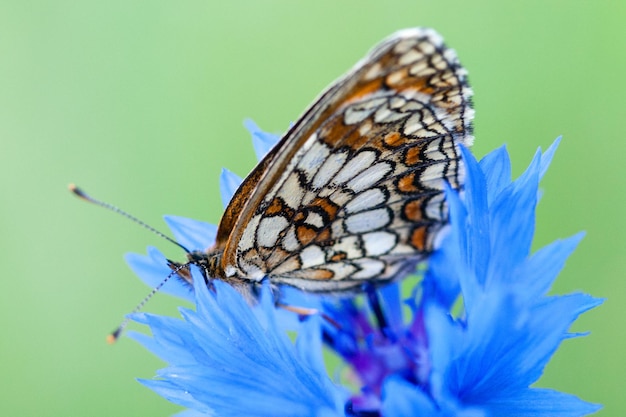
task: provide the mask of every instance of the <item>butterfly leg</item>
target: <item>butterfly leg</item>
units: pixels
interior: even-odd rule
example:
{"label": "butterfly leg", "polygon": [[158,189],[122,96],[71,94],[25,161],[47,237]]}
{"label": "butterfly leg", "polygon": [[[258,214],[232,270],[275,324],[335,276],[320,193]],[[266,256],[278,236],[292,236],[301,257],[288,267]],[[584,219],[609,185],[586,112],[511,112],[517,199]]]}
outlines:
{"label": "butterfly leg", "polygon": [[288,311],[292,312],[296,314],[301,317],[306,317],[314,315],[319,315],[330,324],[337,329],[341,330],[340,324],[333,319],[328,315],[324,313],[317,309],[288,305],[277,301],[276,306]]}

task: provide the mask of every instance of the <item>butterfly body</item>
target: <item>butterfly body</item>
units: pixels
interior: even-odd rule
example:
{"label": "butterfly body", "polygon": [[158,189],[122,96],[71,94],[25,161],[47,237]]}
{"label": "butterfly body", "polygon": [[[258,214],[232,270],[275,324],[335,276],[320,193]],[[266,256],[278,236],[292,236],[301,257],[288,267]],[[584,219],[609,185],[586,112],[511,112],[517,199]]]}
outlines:
{"label": "butterfly body", "polygon": [[467,85],[466,72],[460,65],[454,51],[445,47],[440,36],[430,29],[410,29],[396,33],[375,48],[347,74],[328,88],[291,128],[242,183],[226,209],[219,226],[215,245],[205,252],[192,254],[189,262],[199,265],[210,278],[222,279],[237,286],[258,282],[267,277],[273,284],[285,284],[313,292],[338,292],[354,290],[366,283],[381,283],[406,276],[434,249],[447,221],[447,210],[443,192],[446,182],[454,189],[462,188],[464,171],[458,147],[472,144],[471,89]]}

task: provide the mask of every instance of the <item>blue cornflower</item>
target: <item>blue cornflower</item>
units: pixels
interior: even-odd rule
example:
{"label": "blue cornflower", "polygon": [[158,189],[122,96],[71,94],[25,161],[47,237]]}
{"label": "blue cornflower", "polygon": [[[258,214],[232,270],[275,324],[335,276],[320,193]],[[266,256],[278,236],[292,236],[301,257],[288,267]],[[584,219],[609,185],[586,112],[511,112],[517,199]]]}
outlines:
{"label": "blue cornflower", "polygon": [[[366,299],[318,299],[287,289],[283,295],[289,304],[313,306],[323,312],[299,322],[283,320],[286,312],[274,308],[268,285],[263,286],[260,304],[251,308],[235,290],[219,281],[209,290],[198,271],[193,271],[195,290],[172,280],[163,290],[195,302],[196,310],[181,309],[183,320],[138,313],[134,319],[151,327],[152,337],[134,333],[130,334],[169,365],[157,374],[157,379],[140,381],[166,398],[189,409],[183,415],[348,416],[580,416],[594,412],[600,407],[560,392],[532,387],[562,340],[577,336],[567,331],[578,315],[602,302],[583,293],[549,297],[546,292],[583,235],[560,240],[530,255],[539,183],[555,151],[558,141],[545,153],[538,152],[525,173],[512,182],[508,155],[504,147],[490,153],[479,164],[467,150],[462,150],[468,176],[463,197],[453,190],[446,190],[450,214],[450,229],[439,250],[432,255],[421,280],[413,289],[412,295],[403,303],[398,283],[367,292]],[[180,243],[191,249],[204,249],[212,245],[216,230],[214,226],[169,215],[166,220]],[[165,258],[153,248],[148,256],[128,255],[130,266],[152,287],[170,272]],[[322,359],[322,341],[345,362],[331,381]],[[258,157],[262,157],[277,139],[249,123]],[[222,197],[226,205],[241,180],[226,170],[222,176]],[[296,330],[296,343],[291,343],[285,331],[286,326]]]}
{"label": "blue cornflower", "polygon": [[[510,178],[510,164],[506,150],[501,148],[486,156],[479,164],[467,150],[462,150],[467,172],[467,181],[463,200],[453,190],[446,190],[450,211],[451,233],[430,260],[424,278],[408,301],[410,318],[403,318],[399,306],[399,291],[397,285],[381,290],[381,303],[387,319],[379,329],[371,325],[368,312],[349,299],[332,306],[327,314],[340,324],[340,330],[327,325],[325,341],[349,363],[362,382],[361,392],[351,400],[354,411],[376,410],[385,416],[415,415],[510,416],[580,416],[596,411],[600,407],[582,401],[573,396],[555,391],[530,387],[541,375],[546,364],[563,339],[577,336],[566,331],[579,314],[602,302],[584,294],[549,296],[545,295],[568,257],[582,237],[582,233],[554,243],[529,256],[533,232],[539,180],[546,170],[557,146],[558,140],[544,155],[538,152],[525,173],[513,183]],[[463,302],[463,313],[455,314],[455,303]]]}

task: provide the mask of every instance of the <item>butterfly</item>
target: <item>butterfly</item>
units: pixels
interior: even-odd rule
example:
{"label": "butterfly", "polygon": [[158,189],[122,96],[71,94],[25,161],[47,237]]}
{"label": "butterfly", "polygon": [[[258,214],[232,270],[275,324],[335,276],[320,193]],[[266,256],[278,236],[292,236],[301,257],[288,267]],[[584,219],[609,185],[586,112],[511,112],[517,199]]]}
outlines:
{"label": "butterfly", "polygon": [[[199,266],[208,279],[220,279],[240,289],[268,278],[272,284],[285,284],[310,292],[341,292],[357,290],[365,284],[380,284],[406,276],[435,249],[447,221],[447,209],[444,197],[445,182],[455,189],[463,188],[464,171],[458,147],[472,145],[472,92],[467,81],[467,72],[460,64],[455,52],[445,46],[440,35],[431,29],[415,28],[397,32],[376,46],[346,74],[323,92],[243,181],[232,198],[220,221],[215,244],[206,251],[189,253],[189,263]],[[191,274],[178,268],[180,276],[191,284]]]}

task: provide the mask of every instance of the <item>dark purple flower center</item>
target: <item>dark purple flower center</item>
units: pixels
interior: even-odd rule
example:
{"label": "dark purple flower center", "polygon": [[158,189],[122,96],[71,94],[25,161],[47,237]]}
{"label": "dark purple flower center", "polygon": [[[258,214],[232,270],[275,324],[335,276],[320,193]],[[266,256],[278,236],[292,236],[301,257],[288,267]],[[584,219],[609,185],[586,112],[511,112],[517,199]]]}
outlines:
{"label": "dark purple flower center", "polygon": [[428,356],[428,347],[422,311],[419,307],[412,307],[413,317],[408,325],[401,322],[391,322],[386,315],[378,292],[372,289],[367,291],[366,301],[359,305],[354,299],[348,299],[325,306],[325,311],[339,326],[325,325],[323,333],[323,341],[350,366],[350,378],[358,381],[360,392],[354,394],[346,406],[346,415],[364,417],[380,415],[382,389],[385,379],[391,375],[399,376],[411,383],[427,389],[430,366]]}

